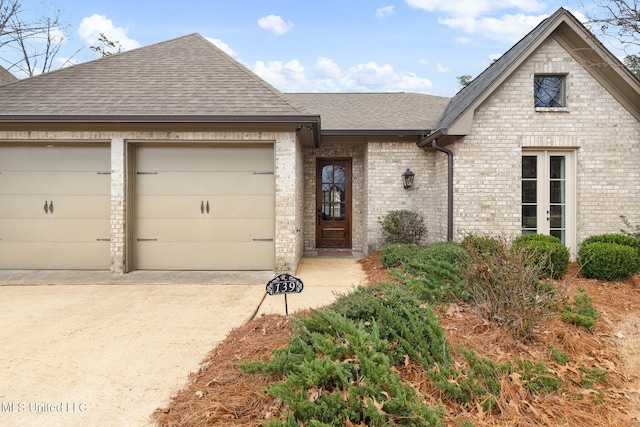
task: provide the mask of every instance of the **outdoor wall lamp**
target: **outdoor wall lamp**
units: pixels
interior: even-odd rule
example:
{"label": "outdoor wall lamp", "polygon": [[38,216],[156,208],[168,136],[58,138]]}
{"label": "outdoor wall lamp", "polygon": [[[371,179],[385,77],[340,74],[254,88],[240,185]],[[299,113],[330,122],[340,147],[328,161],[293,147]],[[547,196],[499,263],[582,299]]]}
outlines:
{"label": "outdoor wall lamp", "polygon": [[402,175],[402,180],[404,189],[410,189],[413,185],[415,175],[408,167],[407,169]]}

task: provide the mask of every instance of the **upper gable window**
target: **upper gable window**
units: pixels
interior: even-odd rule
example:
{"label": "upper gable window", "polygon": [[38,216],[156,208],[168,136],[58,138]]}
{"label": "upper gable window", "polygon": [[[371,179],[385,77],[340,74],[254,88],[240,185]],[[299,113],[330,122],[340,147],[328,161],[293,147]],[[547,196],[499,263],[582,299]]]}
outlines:
{"label": "upper gable window", "polygon": [[565,91],[566,87],[566,75],[536,75],[534,78],[534,101],[535,107],[548,108],[566,107],[566,95]]}

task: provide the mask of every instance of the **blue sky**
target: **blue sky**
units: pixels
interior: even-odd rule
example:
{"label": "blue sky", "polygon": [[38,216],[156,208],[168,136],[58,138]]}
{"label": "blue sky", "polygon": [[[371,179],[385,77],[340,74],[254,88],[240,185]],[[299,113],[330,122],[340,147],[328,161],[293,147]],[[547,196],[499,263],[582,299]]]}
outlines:
{"label": "blue sky", "polygon": [[[127,49],[143,46],[197,32],[208,38],[256,73],[283,92],[378,92],[397,91],[426,93],[451,97],[460,89],[456,77],[463,75],[477,75],[542,20],[560,7],[564,7],[583,20],[584,7],[591,7],[587,0],[250,0],[202,0],[164,1],[128,0],[90,1],[55,0],[53,4],[61,10],[63,21],[69,24],[68,35],[58,57],[56,67],[73,55],[72,62],[83,62],[98,58],[87,46],[94,45],[101,32]],[[43,8],[41,0],[22,0],[24,13],[35,13]],[[52,0],[45,3],[50,9]]]}

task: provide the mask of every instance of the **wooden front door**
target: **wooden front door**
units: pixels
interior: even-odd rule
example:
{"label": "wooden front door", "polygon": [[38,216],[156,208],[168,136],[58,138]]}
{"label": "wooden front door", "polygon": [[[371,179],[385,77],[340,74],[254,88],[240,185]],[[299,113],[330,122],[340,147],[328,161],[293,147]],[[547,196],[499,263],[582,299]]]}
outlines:
{"label": "wooden front door", "polygon": [[316,246],[320,248],[351,248],[351,209],[352,205],[351,186],[351,158],[335,158],[333,159],[317,159],[316,184]]}

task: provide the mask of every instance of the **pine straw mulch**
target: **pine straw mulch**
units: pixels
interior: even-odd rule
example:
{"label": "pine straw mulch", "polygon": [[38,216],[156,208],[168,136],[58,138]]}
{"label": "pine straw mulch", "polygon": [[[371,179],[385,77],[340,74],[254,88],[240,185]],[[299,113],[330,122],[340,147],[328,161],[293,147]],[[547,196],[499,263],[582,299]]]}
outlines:
{"label": "pine straw mulch", "polygon": [[[559,319],[551,319],[539,328],[532,342],[517,342],[500,328],[478,317],[470,304],[455,303],[440,307],[440,314],[456,363],[463,365],[463,359],[454,348],[459,345],[496,362],[520,359],[541,360],[563,380],[563,392],[546,395],[527,393],[518,374],[502,378],[502,394],[498,402],[499,413],[486,413],[482,408],[448,401],[430,383],[421,366],[410,361],[399,369],[400,375],[424,395],[427,403],[436,406],[443,402],[447,413],[446,424],[451,427],[468,420],[478,426],[638,426],[640,402],[638,391],[639,379],[634,368],[640,366],[640,344],[638,324],[640,320],[640,274],[625,283],[610,283],[576,277],[578,268],[574,265],[561,284],[570,299],[582,287],[592,299],[600,317],[592,331],[570,325]],[[262,391],[271,380],[260,376],[242,374],[234,365],[254,360],[268,360],[273,350],[284,346],[293,330],[290,319],[280,315],[264,315],[232,331],[224,341],[208,354],[198,372],[191,374],[187,385],[172,398],[168,406],[156,410],[152,417],[159,426],[260,426],[263,420],[278,417],[287,410],[281,402]],[[379,254],[373,254],[360,261],[371,284],[392,279],[379,263]],[[606,381],[588,389],[580,388],[577,383],[581,378],[580,366],[590,369],[606,369]],[[569,357],[570,363],[564,367],[554,361],[550,353],[550,344],[560,349]]]}

